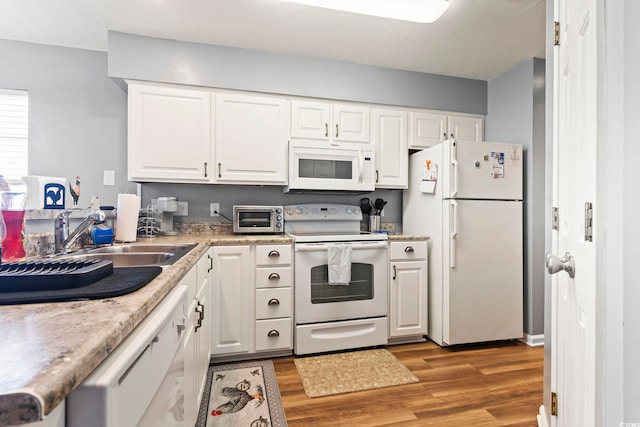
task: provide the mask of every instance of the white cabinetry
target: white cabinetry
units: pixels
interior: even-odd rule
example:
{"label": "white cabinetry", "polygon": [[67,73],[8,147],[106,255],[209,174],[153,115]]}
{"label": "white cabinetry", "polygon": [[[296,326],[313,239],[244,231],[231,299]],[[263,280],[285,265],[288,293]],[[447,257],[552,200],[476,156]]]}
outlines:
{"label": "white cabinetry", "polygon": [[223,183],[287,184],[288,119],[287,104],[284,98],[224,93],[216,93],[215,159],[216,163],[215,182]]}
{"label": "white cabinetry", "polygon": [[427,295],[428,291],[427,276],[427,241],[399,241],[390,243],[390,279],[389,284],[390,288],[389,297],[389,338],[416,336],[421,337],[427,333]]}
{"label": "white cabinetry", "polygon": [[293,299],[292,248],[290,244],[257,244],[259,245],[225,246],[213,247],[214,255],[214,284],[212,298],[215,319],[213,329],[213,357],[238,356],[260,352],[287,351],[293,349]]}
{"label": "white cabinetry", "polygon": [[186,182],[209,182],[211,177],[211,93],[205,90],[189,89],[163,85],[139,83],[129,83],[128,92],[129,106],[128,178],[133,181]]}
{"label": "white cabinetry", "polygon": [[437,144],[443,141],[452,135],[459,141],[483,141],[483,117],[454,115],[432,111],[412,111],[409,115],[409,149],[423,149]]}
{"label": "white cabinetry", "polygon": [[291,267],[292,253],[290,245],[257,245],[255,259],[256,296],[255,347],[256,352],[291,349],[293,347],[292,320],[293,310],[292,265]]}
{"label": "white cabinetry", "polygon": [[376,149],[376,188],[407,188],[408,184],[408,163],[407,140],[407,111],[377,108],[373,110],[374,124],[374,141]]}
{"label": "white cabinetry", "polygon": [[478,142],[483,140],[483,119],[478,117],[461,116],[453,115],[448,115],[448,134],[459,141],[473,141]]}
{"label": "white cabinetry", "polygon": [[346,104],[335,104],[317,101],[293,100],[291,104],[291,138],[313,139],[330,141],[370,143],[370,107],[366,105]]}
{"label": "white cabinetry", "polygon": [[252,324],[254,319],[253,308],[253,290],[250,246],[245,244],[240,246],[216,246],[212,248],[214,264],[214,273],[211,297],[211,305],[213,313],[212,354],[217,355],[244,353],[248,353],[252,347],[250,341]]}
{"label": "white cabinetry", "polygon": [[193,425],[197,418],[198,411],[206,380],[210,360],[211,348],[211,334],[212,316],[209,297],[211,284],[210,279],[212,268],[212,259],[210,253],[205,253],[196,264],[184,277],[181,283],[188,285],[187,296],[189,303],[187,314],[187,333],[184,346],[185,368],[184,392],[185,396],[185,416],[188,425]]}

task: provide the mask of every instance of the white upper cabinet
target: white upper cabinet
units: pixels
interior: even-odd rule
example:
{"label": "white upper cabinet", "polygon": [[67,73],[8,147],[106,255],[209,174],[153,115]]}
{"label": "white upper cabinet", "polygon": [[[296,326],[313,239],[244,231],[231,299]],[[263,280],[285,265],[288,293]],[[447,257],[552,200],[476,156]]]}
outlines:
{"label": "white upper cabinet", "polygon": [[463,141],[483,141],[483,118],[476,116],[464,116],[433,112],[411,111],[409,119],[410,123],[409,140],[409,149],[423,149],[437,144],[447,139],[452,135],[456,140]]}
{"label": "white upper cabinet", "polygon": [[449,115],[448,118],[448,134],[459,141],[473,141],[478,142],[483,140],[483,119],[476,117]]}
{"label": "white upper cabinet", "polygon": [[381,109],[377,108],[373,110],[374,130],[373,137],[376,149],[376,188],[407,188],[408,184],[408,177],[407,124],[408,116],[406,111],[390,109]]}
{"label": "white upper cabinet", "polygon": [[211,93],[207,91],[154,84],[130,83],[128,88],[129,106],[128,179],[134,181],[185,182],[210,182],[211,174]]}
{"label": "white upper cabinet", "polygon": [[445,140],[444,136],[447,131],[447,114],[442,114],[413,111],[409,113],[410,122],[409,135],[409,149],[423,149],[437,144]]}
{"label": "white upper cabinet", "polygon": [[371,109],[366,105],[344,104],[303,100],[292,100],[291,105],[291,138],[324,140],[329,141],[370,143],[370,119]]}
{"label": "white upper cabinet", "polygon": [[215,182],[220,183],[246,183],[283,185],[287,183],[288,132],[287,103],[284,98],[238,94],[218,93],[216,97],[215,132]]}

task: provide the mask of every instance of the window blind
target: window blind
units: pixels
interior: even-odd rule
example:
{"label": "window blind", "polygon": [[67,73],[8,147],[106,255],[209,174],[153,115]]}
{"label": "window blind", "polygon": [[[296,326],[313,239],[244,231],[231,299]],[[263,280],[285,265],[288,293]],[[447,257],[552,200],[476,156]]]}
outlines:
{"label": "window blind", "polygon": [[28,91],[0,89],[0,175],[4,175],[7,178],[19,178],[28,174]]}

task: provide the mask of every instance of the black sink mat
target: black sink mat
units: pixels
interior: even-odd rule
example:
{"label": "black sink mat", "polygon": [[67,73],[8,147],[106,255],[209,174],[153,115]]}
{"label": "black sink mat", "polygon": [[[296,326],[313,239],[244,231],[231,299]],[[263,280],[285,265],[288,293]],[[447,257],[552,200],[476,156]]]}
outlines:
{"label": "black sink mat", "polygon": [[92,284],[76,288],[52,290],[42,291],[4,292],[0,293],[0,305],[22,304],[52,302],[61,302],[94,299],[101,299],[119,296],[131,293],[141,288],[157,276],[163,269],[158,266],[150,266],[146,267],[121,267],[113,269],[113,274]]}

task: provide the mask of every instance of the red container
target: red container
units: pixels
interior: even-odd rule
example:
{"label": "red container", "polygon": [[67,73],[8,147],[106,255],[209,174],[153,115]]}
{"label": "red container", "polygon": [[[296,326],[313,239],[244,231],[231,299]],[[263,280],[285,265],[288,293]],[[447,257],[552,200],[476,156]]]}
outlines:
{"label": "red container", "polygon": [[2,260],[7,262],[23,260],[26,255],[23,242],[24,242],[24,222],[25,210],[2,210],[2,214],[6,228],[6,235],[2,243]]}

